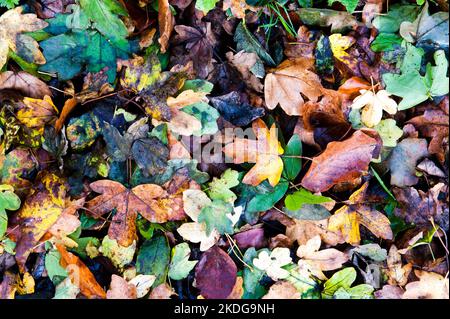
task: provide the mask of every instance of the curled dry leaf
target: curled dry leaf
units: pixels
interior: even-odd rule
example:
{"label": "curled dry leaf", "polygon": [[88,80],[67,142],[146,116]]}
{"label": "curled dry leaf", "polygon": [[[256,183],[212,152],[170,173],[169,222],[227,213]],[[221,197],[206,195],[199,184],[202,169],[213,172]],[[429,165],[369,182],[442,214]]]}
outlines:
{"label": "curled dry leaf", "polygon": [[170,36],[173,30],[174,26],[174,18],[171,10],[170,5],[168,0],[158,0],[158,19],[160,36],[158,40],[161,46],[161,53],[165,53],[168,47],[169,43]]}

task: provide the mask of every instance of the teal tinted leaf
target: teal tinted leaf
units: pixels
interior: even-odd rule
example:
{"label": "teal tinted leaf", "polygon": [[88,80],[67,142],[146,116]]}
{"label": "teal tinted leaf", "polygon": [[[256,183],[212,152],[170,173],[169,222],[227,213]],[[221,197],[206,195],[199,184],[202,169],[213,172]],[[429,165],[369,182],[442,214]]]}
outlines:
{"label": "teal tinted leaf", "polygon": [[192,90],[195,92],[200,92],[211,93],[212,90],[214,86],[212,83],[205,80],[197,79],[193,79],[195,80],[186,80],[183,86],[180,90],[180,92],[188,90]]}
{"label": "teal tinted leaf", "polygon": [[57,250],[53,249],[49,251],[48,251],[46,255],[45,256],[45,268],[47,272],[49,278],[50,278],[54,285],[57,285],[68,276],[68,273],[65,268],[63,268],[60,264],[60,260],[61,256]]}
{"label": "teal tinted leaf", "polygon": [[208,104],[203,102],[199,102],[183,107],[182,111],[194,116],[196,118],[201,122],[202,126],[201,130],[197,132],[193,132],[195,136],[199,136],[207,134],[213,134],[218,131],[217,120],[220,115],[216,109]]}
{"label": "teal tinted leaf", "polygon": [[136,268],[138,273],[148,275],[155,275],[156,279],[153,285],[154,288],[164,282],[167,274],[170,258],[170,248],[168,244],[167,239],[164,235],[159,234],[148,240],[144,241],[138,253],[136,263]]}
{"label": "teal tinted leaf", "polygon": [[239,173],[231,169],[227,169],[221,176],[220,179],[214,177],[213,180],[209,184],[208,196],[213,200],[221,200],[225,202],[232,203],[237,199],[236,194],[229,189],[239,185],[239,179],[238,181]]}
{"label": "teal tinted leaf", "polygon": [[322,35],[318,40],[315,52],[316,64],[316,68],[319,74],[331,74],[334,69],[334,58],[329,39],[327,35]]}
{"label": "teal tinted leaf", "polygon": [[[258,254],[263,250],[256,251],[254,247],[250,247],[252,248],[247,249],[243,257],[244,261],[252,268],[245,267],[243,270],[243,281],[244,293],[243,298],[254,299],[262,298],[261,297],[266,294],[266,289],[262,286],[260,282],[264,275],[265,271],[259,269],[253,265],[253,259],[257,258]],[[264,250],[268,251],[268,249],[264,249]]]}
{"label": "teal tinted leaf", "polygon": [[274,206],[284,195],[288,189],[289,183],[286,181],[280,181],[272,190],[267,193],[261,194],[256,194],[248,203],[246,209],[249,213],[256,212],[263,212],[268,210]]}
{"label": "teal tinted leaf", "polygon": [[227,214],[232,214],[233,210],[233,206],[228,203],[224,202],[220,200],[214,200],[211,205],[204,207],[201,211],[198,217],[198,222],[204,222],[206,226],[206,232],[208,236],[215,229],[221,234],[226,234],[224,233],[233,234],[233,228],[232,221],[228,218]]}
{"label": "teal tinted leaf", "polygon": [[299,173],[301,169],[302,161],[298,156],[302,156],[302,144],[300,138],[298,134],[294,134],[289,141],[286,146],[285,151],[282,157],[284,165],[283,166],[283,176],[290,181],[292,181],[296,178]]}
{"label": "teal tinted leaf", "polygon": [[286,207],[290,210],[297,210],[301,208],[303,204],[319,204],[329,202],[333,200],[328,197],[317,195],[315,195],[303,188],[302,188],[297,191],[291,194],[287,195],[285,202]]}

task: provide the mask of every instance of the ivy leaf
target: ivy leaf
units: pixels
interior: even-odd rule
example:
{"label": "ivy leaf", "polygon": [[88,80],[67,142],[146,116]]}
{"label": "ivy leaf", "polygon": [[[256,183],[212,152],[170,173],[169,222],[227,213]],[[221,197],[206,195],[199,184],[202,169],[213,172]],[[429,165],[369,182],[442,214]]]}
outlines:
{"label": "ivy leaf", "polygon": [[317,195],[315,195],[303,188],[301,189],[291,194],[287,195],[285,202],[286,207],[290,210],[297,210],[301,208],[303,204],[319,204],[329,202],[333,200],[328,197]]}
{"label": "ivy leaf", "polygon": [[172,248],[172,259],[169,268],[168,276],[172,279],[176,280],[180,280],[186,278],[191,270],[194,268],[198,261],[190,261],[189,258],[191,251],[187,243],[181,243]]}

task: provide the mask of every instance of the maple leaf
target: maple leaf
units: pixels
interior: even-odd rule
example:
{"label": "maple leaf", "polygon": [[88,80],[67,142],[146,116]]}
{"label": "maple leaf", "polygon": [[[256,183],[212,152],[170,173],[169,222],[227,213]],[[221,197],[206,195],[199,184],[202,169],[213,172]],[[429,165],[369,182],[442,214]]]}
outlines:
{"label": "maple leaf", "polygon": [[252,124],[252,128],[257,140],[252,140],[240,138],[236,138],[233,143],[227,144],[223,149],[225,155],[233,159],[235,164],[240,164],[246,162],[256,163],[247,173],[241,182],[256,186],[267,178],[271,186],[277,185],[280,180],[283,169],[283,162],[279,155],[283,154],[283,150],[278,140],[277,129],[274,123],[269,130],[265,123],[260,119],[256,119]]}
{"label": "maple leaf", "polygon": [[388,269],[387,267],[388,283],[391,285],[396,285],[403,286],[407,283],[409,274],[410,274],[413,265],[410,262],[403,266],[401,256],[396,246],[392,245],[389,250],[389,253],[387,259],[387,263]]}
{"label": "maple leaf", "polygon": [[126,247],[131,245],[136,236],[136,226],[135,222],[138,213],[150,222],[157,223],[162,223],[171,220],[178,220],[184,218],[184,212],[176,196],[170,195],[160,186],[153,184],[144,184],[128,189],[121,184],[117,182],[109,180],[100,180],[90,184],[90,188],[94,191],[101,194],[95,198],[88,202],[86,206],[93,217],[98,218],[103,215],[112,212],[115,208],[116,212],[111,222],[108,233],[109,237],[116,240],[121,245]]}
{"label": "maple leaf", "polygon": [[397,103],[393,99],[389,97],[390,95],[387,91],[383,90],[379,90],[376,94],[370,90],[360,90],[361,95],[355,98],[352,103],[351,108],[356,109],[362,109],[361,120],[366,126],[370,128],[379,124],[382,118],[382,114],[383,110],[392,115],[396,114],[397,110]]}
{"label": "maple leaf", "polygon": [[419,279],[419,281],[412,282],[408,283],[405,287],[406,290],[402,297],[404,299],[449,299],[449,280],[441,275],[436,273],[417,270],[415,270],[415,274]]}
{"label": "maple leaf", "polygon": [[370,205],[363,204],[364,198],[368,185],[367,181],[363,186],[352,194],[348,200],[348,204],[337,210],[329,219],[328,229],[335,231],[340,230],[348,243],[355,245],[359,244],[361,238],[360,237],[359,226],[362,225],[368,229],[376,236],[384,239],[391,240],[393,237],[389,219],[383,214],[369,206]]}
{"label": "maple leaf", "polygon": [[266,76],[264,86],[264,94],[267,107],[272,110],[279,104],[284,111],[289,115],[301,115],[304,99],[302,95],[306,96],[309,100],[315,102],[322,95],[321,88],[322,86],[318,75],[312,71],[314,64],[313,59],[301,58],[297,58],[283,61],[279,66]]}
{"label": "maple leaf", "polygon": [[341,142],[330,142],[324,152],[313,159],[312,164],[302,180],[302,186],[311,191],[316,192],[322,192],[330,189],[333,185],[344,182],[349,182],[361,176],[368,168],[371,159],[378,157],[375,154],[378,144],[377,140],[364,133],[360,130],[354,133],[350,138]]}
{"label": "maple leaf", "polygon": [[39,64],[44,64],[46,61],[43,55],[39,49],[38,43],[30,36],[23,33],[27,32],[31,32],[40,30],[46,27],[48,23],[37,18],[36,14],[22,14],[24,7],[19,6],[4,13],[0,18],[0,70],[6,64],[9,50],[14,52],[27,62]]}

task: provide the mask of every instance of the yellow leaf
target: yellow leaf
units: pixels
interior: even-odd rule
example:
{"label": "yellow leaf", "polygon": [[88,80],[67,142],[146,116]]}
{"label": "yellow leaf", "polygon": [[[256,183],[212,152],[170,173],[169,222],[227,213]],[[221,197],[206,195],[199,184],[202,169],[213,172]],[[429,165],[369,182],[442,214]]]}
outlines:
{"label": "yellow leaf", "polygon": [[364,204],[364,196],[368,186],[367,181],[363,186],[352,194],[347,202],[349,203],[336,211],[334,215],[330,217],[328,227],[329,230],[334,231],[340,231],[344,237],[345,241],[353,245],[359,244],[360,240],[360,235],[359,226],[362,225],[368,229],[376,236],[385,239],[393,239],[393,234],[390,225],[389,219],[383,214],[369,206]]}
{"label": "yellow leaf", "polygon": [[25,106],[20,109],[17,113],[18,120],[30,128],[42,128],[48,123],[55,119],[58,112],[58,110],[54,104],[50,96],[45,95],[43,99],[37,99],[26,97],[22,100]]}
{"label": "yellow leaf", "polygon": [[361,95],[355,98],[352,103],[351,108],[356,109],[362,109],[361,120],[367,127],[372,127],[380,123],[383,114],[383,110],[387,112],[392,115],[397,112],[397,104],[394,100],[389,97],[390,95],[387,91],[383,90],[378,91],[376,94],[370,90],[360,90]]}
{"label": "yellow leaf", "polygon": [[329,38],[331,49],[333,53],[334,57],[340,61],[345,62],[345,58],[349,57],[349,54],[344,51],[349,48],[355,43],[355,39],[352,37],[347,36],[343,36],[340,34],[336,33],[331,35],[330,34]]}
{"label": "yellow leaf", "polygon": [[260,118],[253,122],[252,127],[257,139],[253,140],[240,138],[236,138],[233,143],[227,144],[223,150],[227,157],[232,158],[235,164],[240,164],[245,162],[256,163],[247,173],[243,179],[243,183],[249,184],[254,186],[258,185],[267,178],[271,186],[277,185],[281,177],[283,166],[283,162],[279,155],[283,154],[284,150],[278,140],[276,124],[273,124],[269,131],[266,125]]}

